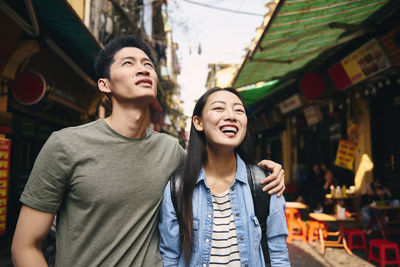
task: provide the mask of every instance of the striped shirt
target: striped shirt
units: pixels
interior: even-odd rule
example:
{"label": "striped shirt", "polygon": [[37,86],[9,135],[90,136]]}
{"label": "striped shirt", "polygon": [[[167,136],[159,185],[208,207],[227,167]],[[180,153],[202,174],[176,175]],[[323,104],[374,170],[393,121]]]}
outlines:
{"label": "striped shirt", "polygon": [[230,200],[229,189],[225,193],[219,194],[212,193],[214,216],[212,239],[212,245],[209,266],[227,266],[232,267],[241,266],[240,262],[240,258],[235,224]]}

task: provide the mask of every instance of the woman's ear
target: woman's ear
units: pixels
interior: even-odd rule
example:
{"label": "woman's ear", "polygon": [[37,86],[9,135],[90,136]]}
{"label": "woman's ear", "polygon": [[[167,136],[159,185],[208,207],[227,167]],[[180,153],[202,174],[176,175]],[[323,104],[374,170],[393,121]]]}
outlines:
{"label": "woman's ear", "polygon": [[192,121],[194,126],[197,131],[203,131],[203,127],[202,122],[200,117],[196,116],[193,117],[193,121]]}
{"label": "woman's ear", "polygon": [[110,84],[109,85],[109,80],[105,78],[100,78],[98,81],[98,87],[100,91],[107,94],[111,93]]}

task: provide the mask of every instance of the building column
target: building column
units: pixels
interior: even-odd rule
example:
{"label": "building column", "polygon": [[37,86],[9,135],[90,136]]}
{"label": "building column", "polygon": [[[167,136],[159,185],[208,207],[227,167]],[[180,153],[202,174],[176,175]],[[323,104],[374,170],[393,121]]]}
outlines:
{"label": "building column", "polygon": [[355,156],[355,182],[356,191],[359,195],[365,185],[369,184],[372,180],[372,171],[373,166],[372,159],[371,131],[370,109],[368,104],[365,100],[360,98],[355,101],[354,110],[354,118],[358,125],[358,136],[357,141],[358,145],[357,152]]}
{"label": "building column", "polygon": [[293,146],[292,142],[293,136],[295,130],[292,126],[291,119],[287,117],[286,122],[286,130],[282,132],[282,138],[283,160],[283,164],[285,172],[285,184],[289,184],[294,183],[294,178],[292,174],[292,169],[293,163],[297,162],[296,161],[297,153],[297,149]]}

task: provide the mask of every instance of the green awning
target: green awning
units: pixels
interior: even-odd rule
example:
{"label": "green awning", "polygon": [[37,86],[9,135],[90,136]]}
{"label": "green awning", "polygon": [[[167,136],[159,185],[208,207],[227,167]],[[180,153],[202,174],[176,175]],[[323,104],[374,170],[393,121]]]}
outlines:
{"label": "green awning", "polygon": [[327,50],[360,36],[370,29],[364,27],[363,23],[375,12],[390,0],[315,0],[311,1],[299,0],[281,0],[268,24],[265,28],[264,33],[258,42],[255,50],[249,52],[233,82],[233,86],[237,88],[263,81],[269,81],[282,78],[290,72],[301,68]]}
{"label": "green awning", "polygon": [[32,0],[39,21],[45,25],[59,45],[63,47],[76,61],[83,65],[82,67],[93,76],[94,74],[94,62],[97,54],[102,46],[89,31],[75,12],[65,0]]}
{"label": "green awning", "polygon": [[[94,69],[94,63],[97,54],[102,47],[102,45],[90,32],[66,0],[31,0],[35,14],[37,18],[41,37],[45,36],[47,34],[52,38],[63,51],[67,54],[93,79],[95,78]],[[28,15],[27,6],[23,1],[5,0],[7,4],[15,10],[25,20],[27,24],[31,25],[31,21]]]}
{"label": "green awning", "polygon": [[263,83],[262,85],[256,86],[258,85],[253,85],[245,87],[243,87],[238,90],[243,98],[247,106],[251,106],[255,104],[258,100],[262,98],[269,93],[272,88],[280,81],[278,80],[274,80],[272,81]]}

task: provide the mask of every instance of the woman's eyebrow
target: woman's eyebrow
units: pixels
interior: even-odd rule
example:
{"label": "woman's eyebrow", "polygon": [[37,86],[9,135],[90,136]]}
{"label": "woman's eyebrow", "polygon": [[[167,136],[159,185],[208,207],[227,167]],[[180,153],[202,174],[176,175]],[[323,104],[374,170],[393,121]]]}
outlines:
{"label": "woman's eyebrow", "polygon": [[[217,100],[213,102],[209,105],[217,104],[215,103],[226,104],[224,105],[228,104],[224,101],[220,100]],[[240,105],[241,106],[245,106],[241,103],[240,102],[232,104],[235,106]]]}
{"label": "woman's eyebrow", "polygon": [[217,100],[213,102],[209,105],[217,104],[216,103],[226,104],[226,102],[225,101]]}

